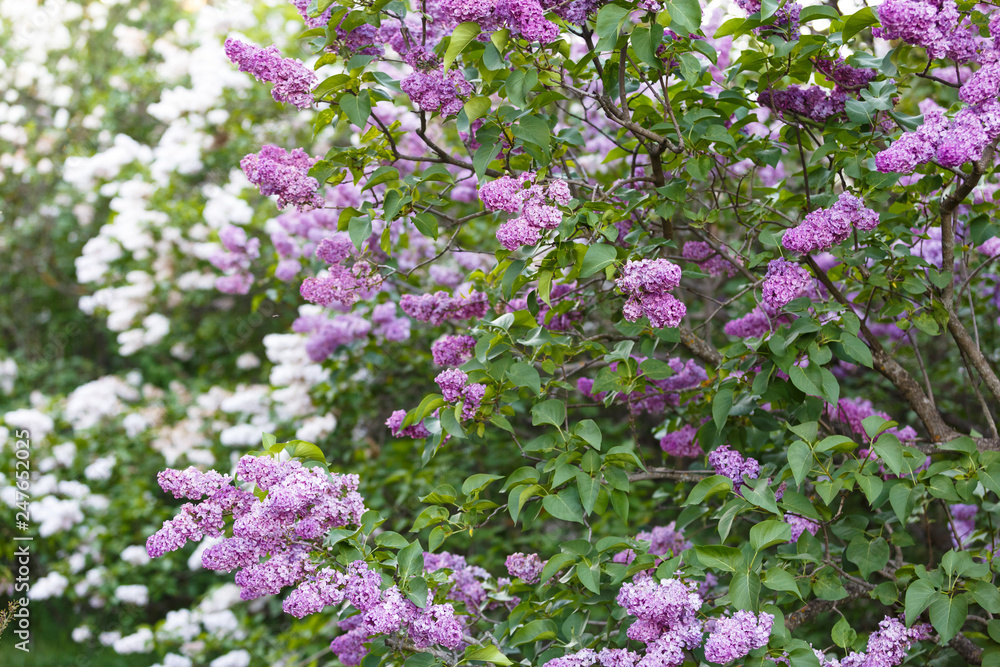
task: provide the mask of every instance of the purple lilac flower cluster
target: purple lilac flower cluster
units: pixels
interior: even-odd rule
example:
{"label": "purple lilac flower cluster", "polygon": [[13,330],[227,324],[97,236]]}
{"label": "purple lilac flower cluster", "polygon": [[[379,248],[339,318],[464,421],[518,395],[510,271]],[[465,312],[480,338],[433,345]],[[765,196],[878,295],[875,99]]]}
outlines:
{"label": "purple lilac flower cluster", "polygon": [[[305,468],[296,460],[279,461],[268,457],[243,456],[239,461],[236,472],[240,480],[253,483],[268,494],[262,499],[233,485],[233,478],[213,472],[204,473],[192,467],[182,471],[168,470],[157,475],[164,492],[202,502],[183,504],[180,513],[147,540],[147,552],[154,558],[182,547],[189,540],[223,536],[228,517],[232,518],[232,536],[205,550],[201,559],[205,568],[227,572],[238,569],[235,579],[244,600],[277,594],[285,587],[307,583],[306,589],[294,591],[285,601],[285,610],[292,614],[314,606],[326,596],[333,600],[342,588],[350,595],[350,581],[355,587],[367,585],[352,575],[317,569],[310,556],[329,529],[359,524],[366,507],[357,489],[359,482],[357,475],[330,474],[319,468]],[[363,580],[365,575],[356,568],[354,573]]]}
{"label": "purple lilac flower cluster", "polygon": [[876,228],[879,223],[879,217],[876,212],[864,206],[863,201],[847,192],[841,194],[832,207],[825,209],[817,209],[808,213],[801,224],[787,231],[782,240],[784,247],[794,252],[805,253],[826,250],[848,238],[853,227],[866,232]]}
{"label": "purple lilac flower cluster", "polygon": [[679,285],[682,273],[680,267],[666,259],[659,258],[651,260],[628,261],[622,270],[622,274],[616,281],[617,286],[629,297],[623,309],[624,318],[633,323],[643,316],[647,316],[653,328],[669,327],[673,328],[678,326],[686,313],[686,306],[669,292]]}
{"label": "purple lilac flower cluster", "polygon": [[804,293],[812,284],[812,279],[807,270],[795,263],[779,258],[769,262],[762,288],[762,294],[765,307],[776,311]]}
{"label": "purple lilac flower cluster", "polygon": [[967,20],[963,23],[955,0],[887,0],[877,7],[877,13],[882,27],[876,35],[888,40],[897,39],[925,48],[930,59],[949,58],[961,63],[975,58],[977,47],[976,40],[977,34]]}
{"label": "purple lilac flower cluster", "polygon": [[421,422],[404,427],[402,425],[406,415],[406,410],[395,410],[386,421],[386,426],[388,426],[393,436],[397,438],[407,437],[413,439],[423,439],[429,437],[430,433]]}
{"label": "purple lilac flower cluster", "polygon": [[371,321],[375,326],[374,333],[377,339],[393,342],[401,342],[409,339],[411,323],[409,317],[396,317],[397,307],[392,301],[374,306],[371,312]]}
{"label": "purple lilac flower cluster", "polygon": [[546,561],[542,561],[537,554],[525,554],[520,552],[516,552],[508,556],[505,562],[508,573],[512,576],[520,579],[527,584],[533,584],[539,582],[539,576],[544,566]]}
{"label": "purple lilac flower cluster", "polygon": [[699,264],[699,268],[706,273],[713,276],[725,275],[729,278],[735,274],[736,269],[731,261],[714,250],[708,243],[696,241],[690,241],[685,243],[682,249],[682,257],[694,263]]}
{"label": "purple lilac flower cluster", "polygon": [[902,663],[910,646],[917,641],[929,639],[932,631],[931,625],[924,623],[917,623],[908,629],[900,620],[886,616],[879,624],[879,630],[870,634],[865,653],[852,652],[840,662],[840,667],[893,667]]}
{"label": "purple lilac flower cluster", "polygon": [[645,664],[658,667],[676,667],[682,664],[685,658],[684,650],[696,648],[702,643],[702,621],[696,616],[703,602],[695,584],[686,584],[677,579],[665,579],[658,581],[647,575],[636,577],[633,582],[624,584],[617,597],[618,604],[637,619],[627,630],[628,638],[646,644],[646,656],[642,659]]}
{"label": "purple lilac flower cluster", "polygon": [[559,179],[545,185],[535,183],[535,172],[526,172],[517,177],[504,176],[483,184],[479,187],[479,196],[487,210],[507,212],[518,216],[501,225],[496,232],[497,239],[505,249],[513,251],[523,246],[532,246],[538,243],[543,231],[557,228],[563,219],[559,206],[568,204],[571,199],[568,183]]}
{"label": "purple lilac flower cluster", "polygon": [[318,82],[317,76],[300,61],[290,58],[283,58],[275,46],[262,48],[230,38],[225,41],[225,51],[227,56],[233,63],[238,64],[240,71],[252,74],[257,80],[273,83],[272,96],[277,102],[288,102],[300,108],[310,107],[313,103],[312,90]]}
{"label": "purple lilac flower cluster", "polygon": [[352,313],[350,314],[339,314],[331,318],[321,315],[301,316],[294,321],[292,328],[294,332],[312,334],[306,344],[306,351],[311,361],[318,362],[328,358],[338,347],[350,344],[366,338],[372,331],[371,321]]}
{"label": "purple lilac flower cluster", "polygon": [[469,565],[464,557],[448,552],[432,553],[424,552],[424,567],[427,572],[433,572],[439,570],[449,570],[448,580],[451,585],[448,595],[449,599],[455,600],[465,606],[466,611],[474,615],[478,614],[487,600],[488,592],[484,584],[490,577],[489,573],[481,567],[473,565]]}
{"label": "purple lilac flower cluster", "polygon": [[782,90],[767,89],[758,94],[758,103],[775,111],[780,114],[787,112],[806,117],[818,122],[822,122],[831,117],[844,112],[848,96],[846,92],[837,88],[830,90],[816,85],[804,87],[792,85]]}
{"label": "purple lilac flower cluster", "polygon": [[544,17],[545,11],[538,0],[444,0],[440,3],[445,13],[456,23],[471,21],[477,22],[484,31],[492,32],[505,27],[509,28],[512,34],[519,36],[529,42],[550,43],[559,37],[559,27]]}
{"label": "purple lilac flower cluster", "polygon": [[977,505],[969,504],[953,504],[949,506],[953,525],[952,536],[953,546],[957,549],[964,549],[975,531],[975,519],[978,509]]}
{"label": "purple lilac flower cluster", "polygon": [[[660,414],[669,406],[676,407],[681,404],[681,392],[698,388],[707,378],[707,372],[695,361],[675,357],[667,360],[667,365],[674,371],[674,375],[660,380],[653,380],[647,377],[645,389],[633,391],[626,396],[626,401],[631,413],[636,415],[644,413]],[[604,392],[593,393],[594,380],[588,378],[578,378],[577,387],[583,394],[596,401],[603,401]],[[638,365],[647,359],[639,355],[631,355]],[[618,362],[614,362],[608,366],[614,372],[617,368]]]}
{"label": "purple lilac flower cluster", "polygon": [[[680,531],[676,530],[676,522],[671,522],[665,526],[657,526],[648,531],[640,532],[635,539],[650,543],[647,553],[668,558],[678,556],[684,551],[692,547],[692,543],[686,539]],[[622,563],[630,563],[634,560],[636,555],[633,550],[628,549],[613,556],[613,562]]]}
{"label": "purple lilac flower cluster", "polygon": [[788,317],[768,313],[766,308],[756,307],[746,315],[728,322],[724,326],[724,332],[728,335],[740,338],[753,338],[765,336],[778,326],[788,321]]}
{"label": "purple lilac flower cluster", "polygon": [[468,378],[466,373],[458,369],[450,369],[439,373],[435,380],[441,389],[445,401],[452,404],[463,401],[462,419],[469,419],[475,416],[485,395],[486,385],[479,383],[467,384]]}
{"label": "purple lilac flower cluster", "polygon": [[449,335],[445,334],[434,342],[431,347],[432,356],[435,364],[442,367],[451,367],[460,366],[472,358],[476,342],[472,336],[464,335]]}
{"label": "purple lilac flower cluster", "polygon": [[430,112],[439,112],[445,116],[457,114],[463,108],[464,100],[471,95],[474,86],[465,79],[461,70],[456,68],[444,73],[442,69],[424,70],[417,70],[405,77],[400,83],[401,88],[421,111]]}
{"label": "purple lilac flower cluster", "polygon": [[[877,410],[869,399],[863,398],[842,398],[836,406],[827,403],[826,412],[828,418],[840,421],[848,426],[855,433],[865,437],[863,423],[864,419],[871,416],[878,416],[888,420],[893,420],[887,413]],[[917,433],[911,426],[889,428],[886,432],[896,436],[901,442],[911,444],[917,440]]]}
{"label": "purple lilac flower cluster", "polygon": [[315,178],[309,176],[308,172],[315,160],[298,147],[289,153],[280,147],[268,144],[257,154],[249,154],[242,159],[240,165],[248,180],[259,187],[260,193],[265,196],[278,195],[277,207],[281,209],[292,203],[300,210],[321,207],[324,203],[323,197],[318,193],[319,183]]}
{"label": "purple lilac flower cluster", "polygon": [[308,28],[325,27],[332,15],[333,8],[331,6],[317,17],[310,17],[308,11],[310,0],[289,0],[299,13]]}
{"label": "purple lilac flower cluster", "polygon": [[784,518],[785,522],[791,527],[791,538],[788,543],[796,543],[803,532],[808,531],[811,535],[815,535],[820,527],[820,523],[799,515],[790,513],[786,513]]}
{"label": "purple lilac flower cluster", "polygon": [[915,131],[904,133],[885,150],[879,152],[875,157],[877,169],[882,172],[911,173],[918,165],[934,160],[947,167],[958,167],[967,162],[979,160],[987,146],[1000,136],[1000,102],[995,97],[980,103],[962,108],[950,122],[940,109],[929,109],[924,112],[924,124]]}
{"label": "purple lilac flower cluster", "polygon": [[723,616],[716,619],[704,646],[706,660],[720,665],[747,656],[752,650],[766,646],[769,640],[775,615],[763,612],[758,615],[750,611],[741,610],[730,616]]}
{"label": "purple lilac flower cluster", "polygon": [[485,294],[473,291],[466,297],[453,297],[443,291],[439,291],[432,294],[415,295],[409,294],[403,296],[400,301],[400,306],[407,315],[419,321],[427,322],[436,326],[450,320],[461,320],[479,318],[485,315],[489,306],[487,298]]}
{"label": "purple lilac flower cluster", "polygon": [[726,444],[720,446],[709,454],[709,463],[714,469],[717,474],[730,478],[733,482],[734,490],[738,493],[744,482],[742,478],[757,479],[760,472],[760,465],[758,461],[751,457],[744,458],[740,453],[733,450]]}
{"label": "purple lilac flower cluster", "polygon": [[260,240],[256,238],[248,238],[244,229],[229,224],[219,232],[219,238],[225,250],[214,254],[208,259],[216,268],[229,274],[218,277],[215,284],[219,291],[230,294],[247,294],[253,283],[253,277],[249,270],[252,261],[260,256]]}
{"label": "purple lilac flower cluster", "polygon": [[349,307],[361,299],[370,299],[382,283],[381,275],[373,271],[370,263],[356,260],[350,268],[343,265],[344,260],[357,254],[347,232],[338,232],[330,237],[322,239],[316,249],[316,256],[328,264],[327,276],[305,278],[300,288],[300,294],[307,301],[325,307]]}
{"label": "purple lilac flower cluster", "polygon": [[696,443],[695,439],[698,429],[690,424],[686,424],[681,428],[675,431],[669,432],[660,439],[659,443],[661,450],[669,455],[681,458],[693,458],[701,456],[703,452],[699,444]]}
{"label": "purple lilac flower cluster", "polygon": [[[753,30],[756,34],[764,36],[775,34],[782,36],[789,40],[796,40],[799,36],[799,20],[802,6],[795,2],[787,2],[775,12],[773,23],[768,25],[763,25]],[[750,16],[761,11],[761,0],[736,0],[736,4]]]}
{"label": "purple lilac flower cluster", "polygon": [[868,68],[856,68],[848,64],[841,58],[832,59],[821,58],[815,60],[815,67],[829,79],[834,82],[839,89],[846,90],[859,90],[864,88],[878,76],[876,70]]}

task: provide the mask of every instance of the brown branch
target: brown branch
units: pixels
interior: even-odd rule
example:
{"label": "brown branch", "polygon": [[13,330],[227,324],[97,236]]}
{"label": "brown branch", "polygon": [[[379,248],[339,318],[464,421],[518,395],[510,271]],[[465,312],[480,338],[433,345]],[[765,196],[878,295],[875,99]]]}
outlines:
{"label": "brown branch", "polygon": [[694,356],[700,359],[713,367],[717,367],[722,363],[723,357],[721,353],[709,343],[695,334],[688,325],[682,324],[678,329],[681,342]]}
{"label": "brown branch", "polygon": [[644,472],[634,473],[628,476],[629,482],[648,480],[665,479],[674,481],[691,482],[699,482],[708,475],[712,474],[711,471],[687,471],[653,467]]}
{"label": "brown branch", "polygon": [[845,587],[848,592],[848,597],[835,601],[814,599],[801,608],[786,617],[785,622],[786,629],[791,632],[800,626],[812,620],[821,614],[829,611],[839,604],[848,603],[862,596],[873,588],[873,586],[862,586],[856,583],[849,581],[845,583]]}

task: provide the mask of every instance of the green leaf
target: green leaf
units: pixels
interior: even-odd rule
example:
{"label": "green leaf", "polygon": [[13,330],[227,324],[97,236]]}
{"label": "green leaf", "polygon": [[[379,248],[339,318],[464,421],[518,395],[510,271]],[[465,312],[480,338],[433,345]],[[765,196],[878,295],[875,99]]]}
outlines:
{"label": "green leaf", "polygon": [[730,387],[722,387],[716,394],[712,402],[712,412],[715,425],[717,429],[721,431],[725,423],[731,409],[733,401],[733,389]]}
{"label": "green leaf", "polygon": [[430,667],[438,662],[438,660],[433,654],[427,653],[416,653],[405,659],[402,667]]}
{"label": "green leaf", "polygon": [[397,571],[400,579],[405,579],[422,571],[424,567],[423,550],[418,539],[410,544],[399,552],[397,556]]}
{"label": "green leaf", "polygon": [[737,548],[718,545],[701,545],[693,547],[698,559],[704,566],[728,572],[736,572],[739,563],[742,557],[741,553]]}
{"label": "green leaf", "polygon": [[890,554],[890,548],[885,539],[881,537],[868,541],[863,534],[859,534],[849,544],[846,553],[847,558],[859,566],[862,575],[866,579],[874,572],[882,569],[888,562]]}
{"label": "green leaf", "polygon": [[899,475],[903,468],[904,451],[897,437],[891,434],[884,433],[874,442],[874,451],[881,457],[885,464],[894,474]]}
{"label": "green leaf", "polygon": [[836,645],[842,648],[847,649],[851,647],[857,638],[857,634],[845,617],[841,616],[831,631],[831,637]]}
{"label": "green leaf", "polygon": [[841,338],[840,342],[849,356],[858,363],[869,368],[873,368],[873,360],[870,350],[866,344],[861,341],[858,337],[845,331],[841,334]]}
{"label": "green leaf", "polygon": [[491,109],[491,100],[487,97],[472,97],[465,103],[463,108],[470,123],[488,114]]}
{"label": "green leaf", "polygon": [[429,591],[427,581],[422,577],[415,577],[408,582],[407,589],[407,598],[411,600],[418,608],[424,608],[426,605]]}
{"label": "green leaf", "polygon": [[775,591],[783,591],[790,592],[801,599],[801,596],[793,575],[778,566],[773,566],[764,573],[763,582],[766,587]]}
{"label": "green leaf", "polygon": [[697,33],[700,27],[702,19],[702,15],[700,3],[696,0],[667,0],[665,7],[675,25],[681,29],[676,32],[680,32],[682,37],[686,37],[686,33]]}
{"label": "green leaf", "polygon": [[538,372],[532,364],[525,362],[517,362],[507,369],[506,375],[517,387],[528,387],[537,395],[541,395],[541,380]]}
{"label": "green leaf", "polygon": [[551,133],[547,123],[541,118],[535,115],[529,115],[520,119],[517,124],[513,129],[514,135],[527,143],[539,147],[548,156]]}
{"label": "green leaf", "polygon": [[546,511],[554,517],[566,521],[583,523],[583,509],[576,489],[570,488],[561,491],[557,494],[553,495],[548,495],[543,498],[543,506]]}
{"label": "green leaf", "polygon": [[554,399],[550,399],[534,405],[531,410],[532,416],[532,425],[536,426],[546,424],[551,424],[560,428],[565,420],[566,414],[565,404],[562,400]]}
{"label": "green leaf", "polygon": [[890,504],[901,523],[905,524],[915,504],[915,498],[910,486],[903,482],[898,482],[890,489],[889,496]]}
{"label": "green leaf", "polygon": [[738,609],[756,611],[759,605],[759,598],[761,587],[761,579],[757,573],[749,571],[739,571],[734,574],[729,588],[729,593],[732,604]]}
{"label": "green leaf", "polygon": [[588,419],[578,422],[573,428],[573,433],[581,438],[599,451],[602,445],[602,434],[600,429],[594,420]]}
{"label": "green leaf", "polygon": [[613,263],[616,258],[616,249],[612,246],[604,244],[596,244],[588,246],[580,270],[580,278],[586,278],[602,270],[606,267]]}
{"label": "green leaf", "polygon": [[937,590],[929,581],[922,579],[916,579],[908,586],[905,596],[905,614],[907,625],[911,625],[930,604],[937,594]]}
{"label": "green leaf", "polygon": [[578,490],[581,502],[585,513],[589,516],[593,511],[599,495],[600,487],[600,480],[589,475],[581,471],[577,471],[576,476]]}
{"label": "green leaf", "polygon": [[756,551],[760,551],[770,546],[781,543],[787,542],[791,540],[791,527],[783,521],[767,520],[756,524],[750,530],[750,543]]}
{"label": "green leaf", "polygon": [[600,570],[599,563],[594,563],[588,566],[586,561],[582,561],[577,564],[575,571],[577,576],[582,584],[589,590],[595,594],[600,595]]}
{"label": "green leaf", "polygon": [[438,238],[438,224],[436,216],[428,212],[424,212],[414,215],[413,222],[419,232],[423,235],[433,239]]}
{"label": "green leaf", "polygon": [[349,237],[356,248],[360,250],[363,243],[372,235],[372,227],[371,218],[367,217],[355,217],[350,220],[348,226]]}
{"label": "green leaf", "polygon": [[788,462],[794,476],[796,484],[801,484],[805,479],[812,466],[813,457],[812,452],[808,444],[803,441],[799,440],[792,443],[787,452],[787,456]]}
{"label": "green leaf", "polygon": [[479,473],[481,474],[475,474],[466,479],[462,486],[462,493],[468,496],[483,489],[491,482],[503,478],[499,475],[487,474]]}
{"label": "green leaf", "polygon": [[980,469],[977,473],[978,478],[985,488],[1000,496],[1000,461],[989,465],[985,468]]}
{"label": "green leaf", "polygon": [[341,109],[352,123],[359,128],[363,129],[370,115],[372,105],[369,93],[366,89],[358,96],[348,93],[344,94],[341,98],[339,104]]}
{"label": "green leaf", "polygon": [[684,506],[699,504],[703,502],[707,497],[718,494],[727,494],[732,490],[733,486],[732,480],[727,477],[720,475],[713,475],[698,482],[692,490],[684,504]]}
{"label": "green leaf", "polygon": [[807,395],[818,396],[822,395],[821,391],[813,381],[807,377],[806,372],[799,366],[792,365],[788,370],[788,374],[794,386]]}
{"label": "green leaf", "polygon": [[845,44],[852,37],[865,28],[878,23],[878,19],[870,8],[866,7],[850,16],[846,21],[844,26],[842,39]]}
{"label": "green leaf", "polygon": [[976,580],[968,580],[965,584],[966,588],[976,602],[988,612],[994,614],[1000,613],[1000,590],[991,582]]}
{"label": "green leaf", "polygon": [[950,597],[943,593],[939,593],[929,607],[929,615],[931,623],[940,636],[940,643],[945,644],[958,634],[968,615],[968,605],[967,596],[963,594]]}
{"label": "green leaf", "polygon": [[557,629],[556,625],[552,620],[546,619],[537,619],[530,622],[516,631],[511,638],[509,645],[513,647],[528,643],[551,639],[555,639],[557,635]]}
{"label": "green leaf", "polygon": [[883,480],[879,477],[859,473],[855,473],[854,476],[859,488],[864,492],[869,504],[874,506],[874,502],[881,494],[883,487]]}
{"label": "green leaf", "polygon": [[630,12],[627,8],[614,4],[608,4],[601,8],[597,13],[595,30],[598,36],[604,39],[616,39],[619,27]]}
{"label": "green leaf", "polygon": [[458,56],[480,33],[480,28],[479,24],[473,21],[467,21],[460,24],[451,31],[451,38],[443,60],[444,71],[446,74],[451,65]]}
{"label": "green leaf", "polygon": [[508,658],[494,645],[490,644],[485,646],[477,647],[471,647],[466,651],[465,660],[477,660],[503,666],[513,665],[514,663]]}
{"label": "green leaf", "polygon": [[540,582],[544,583],[567,565],[575,561],[575,557],[566,553],[559,553],[548,559],[540,575]]}
{"label": "green leaf", "polygon": [[409,545],[409,541],[397,532],[391,531],[386,531],[379,534],[375,537],[375,543],[380,546],[395,549],[402,549]]}
{"label": "green leaf", "polygon": [[325,457],[321,449],[315,445],[301,440],[293,440],[286,444],[284,451],[294,458],[317,461],[325,464]]}

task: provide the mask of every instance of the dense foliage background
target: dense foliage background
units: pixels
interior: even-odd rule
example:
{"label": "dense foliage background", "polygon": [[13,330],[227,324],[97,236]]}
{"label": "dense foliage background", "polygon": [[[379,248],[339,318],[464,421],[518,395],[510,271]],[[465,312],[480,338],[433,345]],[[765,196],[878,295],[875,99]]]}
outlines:
{"label": "dense foliage background", "polygon": [[[0,588],[14,600],[19,448],[30,451],[32,654],[14,649],[13,625],[0,638],[4,664],[189,666],[513,663],[543,666],[726,664],[859,665],[1000,664],[1000,592],[995,585],[1000,454],[996,420],[998,300],[995,149],[1000,132],[1000,22],[987,4],[887,0],[877,8],[847,3],[537,0],[181,2],[0,0],[0,332],[0,541],[5,556]],[[190,467],[240,477],[242,491],[197,472],[157,474]],[[220,516],[182,529],[180,521],[198,511]],[[355,474],[363,507],[341,493]],[[259,473],[271,458],[285,483]]]}

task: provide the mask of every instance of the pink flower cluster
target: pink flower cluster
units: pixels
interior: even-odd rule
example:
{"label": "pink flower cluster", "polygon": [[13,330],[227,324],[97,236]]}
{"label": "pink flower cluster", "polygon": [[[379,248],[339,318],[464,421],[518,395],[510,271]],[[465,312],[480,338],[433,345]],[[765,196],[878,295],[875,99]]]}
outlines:
{"label": "pink flower cluster", "polygon": [[463,109],[464,99],[471,95],[474,87],[464,77],[460,69],[453,68],[446,74],[440,69],[434,69],[429,71],[417,70],[405,77],[400,83],[401,88],[421,111],[430,112],[438,112],[446,116],[456,114]]}
{"label": "pink flower cluster", "polygon": [[706,273],[713,276],[725,275],[730,277],[735,274],[736,270],[731,261],[716,252],[708,243],[696,241],[690,241],[685,243],[682,249],[682,257],[690,261],[700,265],[700,269]]}
{"label": "pink flower cluster", "polygon": [[779,113],[788,112],[809,118],[817,122],[822,122],[831,117],[843,113],[845,109],[848,96],[846,92],[838,87],[831,91],[819,85],[803,87],[796,85],[792,85],[782,90],[768,89],[760,92],[758,96],[758,103]]}
{"label": "pink flower cluster", "polygon": [[931,59],[948,58],[965,63],[975,56],[977,33],[962,17],[954,0],[887,0],[877,7],[877,13],[882,26],[876,35],[888,40],[899,39],[926,49]]}
{"label": "pink flower cluster", "polygon": [[[708,377],[706,371],[695,361],[675,357],[667,360],[667,364],[675,374],[660,380],[645,379],[646,384],[645,389],[631,392],[626,396],[626,401],[631,413],[638,415],[644,413],[656,415],[661,413],[669,406],[676,407],[681,404],[681,392],[697,389]],[[578,378],[577,388],[585,395],[597,401],[603,400],[604,392],[593,393],[594,380],[588,378]],[[638,365],[647,359],[639,355],[631,355]],[[608,366],[613,371],[617,369],[618,362],[614,362]]]}
{"label": "pink flower cluster", "polygon": [[464,335],[444,335],[432,344],[431,349],[433,359],[436,366],[449,367],[461,366],[472,358],[476,342],[472,336]]}
{"label": "pink flower cluster", "polygon": [[885,150],[878,153],[875,157],[877,169],[881,172],[910,173],[921,164],[934,160],[947,167],[959,167],[967,162],[979,160],[987,146],[1000,136],[1000,102],[994,97],[975,105],[963,107],[950,122],[939,108],[927,108],[924,113],[924,124],[915,131],[904,133]]}
{"label": "pink flower cluster", "polygon": [[234,578],[245,600],[277,594],[285,587],[312,581],[304,593],[293,592],[285,602],[287,611],[303,609],[301,597],[308,594],[337,596],[336,590],[347,582],[341,573],[319,571],[311,559],[312,551],[321,549],[322,538],[330,529],[358,524],[366,508],[357,490],[359,481],[356,475],[329,474],[320,468],[305,468],[296,460],[279,461],[268,457],[243,456],[236,467],[239,480],[253,483],[267,495],[262,499],[235,486],[231,477],[213,472],[204,473],[192,467],[182,471],[166,470],[157,475],[164,492],[202,502],[183,504],[180,513],[147,540],[147,552],[154,558],[180,548],[189,540],[223,536],[228,517],[232,519],[232,535],[204,551],[201,562],[208,569],[224,571],[239,570]]}
{"label": "pink flower cluster", "polygon": [[650,260],[628,261],[622,270],[622,274],[616,281],[617,285],[629,298],[623,309],[624,319],[634,322],[643,316],[647,316],[653,328],[670,327],[677,327],[686,313],[686,306],[669,292],[679,285],[682,274],[681,268],[664,258]]}
{"label": "pink flower cluster", "polygon": [[730,616],[723,616],[716,619],[704,647],[706,660],[719,664],[725,664],[748,655],[752,650],[766,646],[769,641],[774,615],[762,611],[758,616],[751,611],[741,610]]}
{"label": "pink flower cluster", "polygon": [[559,27],[544,17],[545,12],[538,0],[442,0],[441,6],[445,13],[456,23],[471,21],[478,23],[484,31],[492,32],[504,27],[508,27],[513,35],[519,36],[529,42],[549,43],[556,40],[559,35]]}
{"label": "pink flower cluster", "polygon": [[791,527],[791,538],[788,543],[796,543],[803,532],[808,531],[811,535],[815,535],[820,528],[820,524],[810,519],[796,514],[786,513],[784,518],[785,522]]}
{"label": "pink flower cluster", "polygon": [[381,275],[373,271],[369,262],[355,261],[350,269],[344,266],[342,262],[356,254],[354,246],[346,232],[340,232],[321,240],[316,250],[316,256],[326,262],[329,266],[327,276],[306,278],[299,289],[303,298],[312,303],[326,307],[349,307],[361,299],[367,299],[373,296],[382,282]]}
{"label": "pink flower cluster", "polygon": [[409,294],[403,296],[400,301],[400,306],[406,314],[415,319],[437,326],[449,320],[462,320],[483,317],[487,312],[489,305],[485,294],[473,291],[466,297],[453,297],[443,291],[439,291],[432,294],[415,295]]}
{"label": "pink flower cluster", "polygon": [[406,410],[395,410],[386,421],[386,425],[394,437],[399,438],[405,437],[413,439],[423,439],[429,437],[430,433],[421,422],[404,427],[402,425],[406,415]]}
{"label": "pink flower cluster", "polygon": [[808,213],[801,224],[787,231],[781,240],[784,247],[794,252],[805,253],[826,250],[848,238],[853,227],[866,232],[876,228],[879,223],[879,215],[874,211],[865,207],[862,200],[846,192],[841,194],[832,207],[825,209],[817,209]]}
{"label": "pink flower cluster", "polygon": [[315,160],[298,147],[289,153],[280,147],[268,144],[257,154],[249,154],[242,159],[240,165],[248,180],[259,187],[260,193],[265,196],[278,195],[277,205],[280,210],[289,204],[294,204],[299,210],[322,207],[324,203],[323,197],[318,193],[319,182],[307,174]]}
{"label": "pink flower cluster", "polygon": [[562,221],[562,213],[558,207],[567,205],[571,199],[568,183],[561,180],[553,181],[546,186],[535,183],[535,172],[526,172],[517,177],[503,176],[479,186],[479,196],[487,210],[507,212],[519,216],[501,225],[495,234],[504,248],[512,251],[523,246],[532,246],[537,244],[544,230],[556,229]]}
{"label": "pink flower cluster", "polygon": [[320,362],[332,355],[337,348],[346,345],[365,339],[371,333],[372,325],[368,320],[355,314],[339,314],[331,318],[321,315],[302,316],[293,321],[293,330],[297,333],[308,333],[312,334],[306,344],[306,350],[309,357],[313,362]]}
{"label": "pink flower cluster", "polygon": [[[686,539],[680,531],[676,530],[676,522],[672,522],[664,526],[657,526],[648,531],[641,532],[636,536],[637,540],[649,542],[647,553],[668,558],[678,556],[684,551],[692,546],[691,542]],[[636,555],[632,548],[616,554],[613,558],[613,562],[620,563],[632,563]]]}
{"label": "pink flower cluster", "polygon": [[526,554],[518,552],[510,555],[506,559],[505,564],[509,574],[513,577],[520,578],[525,584],[533,584],[539,582],[539,576],[545,564],[536,553]]}
{"label": "pink flower cluster", "polygon": [[464,557],[450,552],[431,553],[424,552],[424,567],[427,572],[433,572],[439,570],[449,570],[448,580],[452,587],[448,590],[448,598],[464,605],[467,612],[474,615],[478,615],[483,605],[487,601],[488,592],[484,584],[490,577],[489,573],[481,567],[473,565],[469,565]]}
{"label": "pink flower cluster", "polygon": [[435,379],[441,390],[445,401],[454,404],[463,401],[462,420],[473,418],[478,411],[486,390],[486,385],[479,383],[467,384],[468,378],[466,373],[458,369],[450,369],[440,373]]}
{"label": "pink flower cluster", "polygon": [[807,270],[795,263],[779,258],[769,262],[768,268],[762,288],[762,294],[765,307],[776,311],[804,293],[812,284],[812,279]]}
{"label": "pink flower cluster", "polygon": [[977,505],[969,504],[953,504],[949,506],[953,525],[952,536],[952,540],[953,546],[957,549],[963,549],[969,541],[975,531],[975,519],[978,509]]}
{"label": "pink flower cluster", "polygon": [[675,431],[669,432],[660,439],[659,443],[661,450],[669,455],[681,458],[693,458],[701,456],[703,452],[700,446],[695,440],[698,429],[690,424],[686,424],[681,428]]}
{"label": "pink flower cluster", "polygon": [[300,61],[290,58],[283,58],[275,46],[261,48],[230,38],[225,41],[225,51],[227,56],[233,63],[238,64],[240,71],[251,73],[257,80],[273,83],[272,96],[277,102],[288,102],[300,108],[310,107],[313,103],[312,90],[318,82],[317,76]]}
{"label": "pink flower cluster", "polygon": [[686,584],[677,579],[665,579],[658,581],[648,575],[636,577],[633,582],[624,584],[617,597],[618,604],[637,619],[627,630],[628,638],[646,644],[646,655],[643,659],[644,664],[659,667],[677,667],[685,661],[685,649],[695,649],[702,644],[702,621],[696,616],[703,602],[694,584]]}
{"label": "pink flower cluster", "polygon": [[778,326],[788,321],[787,317],[767,312],[766,308],[755,307],[750,313],[730,321],[724,325],[724,332],[728,335],[740,338],[753,338],[765,336]]}
{"label": "pink flower cluster", "polygon": [[728,444],[723,444],[709,454],[709,463],[714,469],[717,474],[730,478],[733,482],[734,490],[738,493],[744,482],[744,475],[750,479],[757,479],[760,472],[760,465],[758,461],[751,457],[744,458],[741,454],[730,448]]}
{"label": "pink flower cluster", "polygon": [[879,624],[879,629],[870,635],[867,644],[866,651],[861,653],[853,652],[840,661],[840,667],[893,667],[902,663],[906,656],[907,651],[913,643],[931,638],[932,627],[925,623],[917,623],[908,629],[900,620],[886,616]]}
{"label": "pink flower cluster", "polygon": [[213,254],[208,260],[217,268],[230,274],[216,278],[216,288],[223,293],[234,294],[248,294],[254,280],[249,270],[252,261],[260,256],[260,240],[256,238],[248,238],[244,229],[229,224],[219,232],[219,236],[225,250]]}

